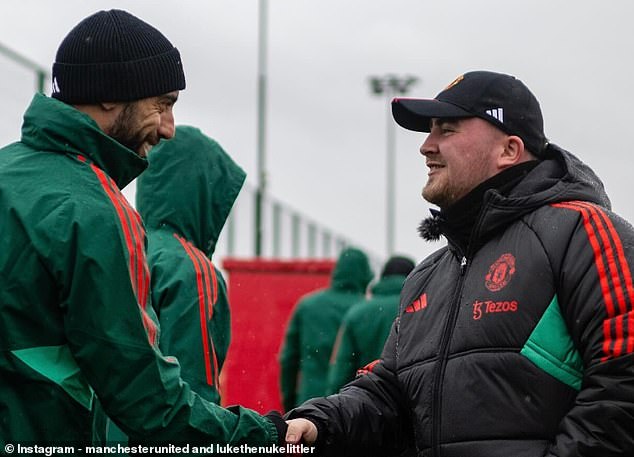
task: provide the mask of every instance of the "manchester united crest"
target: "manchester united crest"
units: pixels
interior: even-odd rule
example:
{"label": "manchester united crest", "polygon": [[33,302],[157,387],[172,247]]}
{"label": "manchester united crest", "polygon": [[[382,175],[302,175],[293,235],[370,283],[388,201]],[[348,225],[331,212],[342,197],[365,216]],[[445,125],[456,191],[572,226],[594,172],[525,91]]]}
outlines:
{"label": "manchester united crest", "polygon": [[485,285],[487,289],[493,292],[497,292],[507,285],[515,272],[515,258],[511,253],[507,253],[500,256],[491,266],[485,278]]}

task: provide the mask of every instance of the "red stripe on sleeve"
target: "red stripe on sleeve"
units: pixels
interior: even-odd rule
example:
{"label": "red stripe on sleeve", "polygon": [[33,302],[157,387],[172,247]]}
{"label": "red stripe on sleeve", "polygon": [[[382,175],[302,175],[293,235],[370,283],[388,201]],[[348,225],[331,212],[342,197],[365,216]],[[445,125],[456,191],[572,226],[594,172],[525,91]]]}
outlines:
{"label": "red stripe on sleeve", "polygon": [[[593,227],[590,221],[588,211],[575,205],[574,202],[567,203],[555,204],[553,206],[577,211],[581,214],[587,235],[594,254],[595,264],[597,268],[603,297],[606,304],[607,313],[609,318],[614,318],[614,306],[601,253],[601,249]],[[604,320],[604,339],[603,350],[605,359],[610,357],[610,348],[612,341],[612,334],[609,320]]]}
{"label": "red stripe on sleeve", "polygon": [[210,321],[213,315],[212,284],[212,275],[210,270],[213,270],[211,263],[209,259],[203,252],[198,249],[194,247],[192,248],[194,253],[197,257],[202,267],[203,271],[204,283],[206,295],[207,310],[208,314],[207,319]]}
{"label": "red stripe on sleeve", "polygon": [[634,352],[634,311],[629,311],[627,316],[628,320],[628,329],[627,348],[626,348],[628,353],[630,353]]}
{"label": "red stripe on sleeve", "polygon": [[[604,223],[607,228],[614,245],[617,254],[618,262],[624,281],[624,288],[620,280],[617,271],[616,276],[618,286],[617,294],[621,311],[624,316],[619,316],[621,320],[620,325],[621,330],[627,326],[626,352],[630,353],[634,352],[634,290],[631,272],[629,265],[625,256],[622,242],[611,220],[601,208],[594,206],[594,211],[599,214]],[[588,207],[593,206],[586,203],[582,205]],[[629,300],[629,312],[626,300]],[[627,323],[622,322],[627,318]]]}
{"label": "red stripe on sleeve", "polygon": [[105,173],[93,164],[90,164],[91,168],[98,178],[102,186],[112,203],[119,218],[122,228],[126,245],[129,255],[129,269],[133,290],[138,296],[138,284],[135,280],[135,276],[133,273],[135,265],[135,259],[136,251],[133,244],[129,225],[119,201],[115,196],[109,184]]}
{"label": "red stripe on sleeve", "polygon": [[143,242],[144,232],[138,233],[139,228],[134,225],[135,218],[131,214],[136,214],[125,199],[114,182],[99,168],[90,162],[91,168],[97,177],[101,185],[114,207],[120,221],[129,257],[129,272],[133,291],[136,297],[137,304],[141,312],[143,325],[147,333],[150,344],[156,346],[158,334],[156,325],[146,312],[147,301],[149,286],[149,271],[145,257]]}
{"label": "red stripe on sleeve", "polygon": [[201,267],[192,246],[183,238],[176,234],[173,236],[180,242],[193,264],[196,274],[196,280],[199,304],[199,314],[201,327],[201,331],[206,378],[207,384],[213,386],[214,382],[212,375],[210,356],[207,325],[207,321],[205,313],[205,298],[203,282],[203,274],[201,270]]}
{"label": "red stripe on sleeve", "polygon": [[106,176],[106,180],[109,185],[114,196],[127,217],[131,230],[134,253],[130,258],[134,257],[134,265],[131,271],[132,279],[136,277],[137,291],[137,299],[141,310],[143,322],[149,337],[150,343],[156,347],[158,339],[158,330],[156,324],[147,313],[147,309],[150,281],[149,269],[145,255],[144,244],[145,234],[140,217],[136,211],[131,207],[112,179]]}
{"label": "red stripe on sleeve", "polygon": [[[623,251],[622,243],[611,221],[600,207],[586,202],[569,202],[552,205],[554,206],[574,210],[580,213],[583,219],[585,228],[592,246],[601,284],[602,291],[609,319],[605,320],[603,326],[605,339],[603,346],[605,356],[604,360],[612,356],[618,357],[624,350],[629,353],[634,350],[634,326],[632,311],[627,311],[628,307],[626,301],[628,297],[631,308],[634,295],[630,270]],[[614,348],[610,349],[612,338],[611,321],[615,324],[615,330]],[[618,303],[618,315],[617,315],[612,296],[613,289]],[[604,268],[602,252],[604,254],[608,265],[609,276]],[[596,225],[600,238],[601,244],[595,232],[592,222]],[[624,289],[619,272],[623,275],[626,291]],[[624,331],[627,327],[627,337],[624,336]],[[610,289],[609,281],[612,285],[612,289]]]}
{"label": "red stripe on sleeve", "polygon": [[[207,321],[211,321],[213,314],[213,305],[215,301],[212,297],[212,290],[214,298],[217,294],[217,286],[215,272],[213,265],[209,258],[200,250],[190,244],[190,248],[197,257],[202,267],[206,295],[205,295],[208,313],[206,317]],[[211,347],[211,357],[213,365],[214,383],[217,387],[219,384],[218,362],[212,335],[210,335],[209,339]]]}
{"label": "red stripe on sleeve", "polygon": [[147,308],[149,294],[150,292],[150,274],[145,253],[144,242],[146,235],[141,218],[137,211],[131,207],[121,192],[118,193],[123,202],[136,233],[138,232],[138,248],[141,255],[139,255],[138,267],[141,289],[140,295],[141,295],[140,301],[144,310]]}
{"label": "red stripe on sleeve", "polygon": [[586,232],[594,254],[595,264],[597,267],[602,291],[609,317],[613,317],[615,314],[615,309],[608,282],[608,277],[602,256],[602,251],[594,229],[591,223],[588,211],[573,204],[562,203],[560,204],[555,204],[552,206],[570,209],[579,212],[582,216]]}
{"label": "red stripe on sleeve", "polygon": [[622,242],[612,222],[605,213],[605,212],[599,209],[599,213],[602,217],[607,227],[614,242],[618,257],[619,262],[624,278],[627,292],[630,302],[630,306],[634,311],[634,290],[631,272],[624,253]]}
{"label": "red stripe on sleeve", "polygon": [[[615,356],[621,355],[624,349],[630,353],[634,341],[628,329],[628,337],[624,337],[624,330],[628,324],[624,319],[628,312],[624,288],[619,275],[619,267],[624,277],[625,282],[631,282],[631,274],[623,253],[621,241],[612,223],[605,213],[600,208],[585,202],[577,202],[578,205],[590,211],[594,221],[599,228],[610,270],[610,276],[614,286],[614,290],[619,307],[619,315],[615,318],[616,338],[613,352]],[[618,255],[618,263],[612,247],[613,243]],[[630,293],[630,303],[632,302]]]}
{"label": "red stripe on sleeve", "polygon": [[629,269],[624,259],[619,259],[619,265],[617,265],[616,259],[612,245],[613,243],[618,253],[618,245],[620,245],[620,240],[612,225],[609,237],[604,222],[609,224],[607,229],[610,229],[611,223],[605,214],[596,207],[586,203],[579,203],[579,206],[585,208],[591,212],[593,219],[599,230],[605,251],[610,271],[610,275],[615,287],[615,292],[619,306],[619,311],[622,315],[627,312],[627,305],[625,301],[624,289],[622,285],[618,270],[619,266],[626,276]]}
{"label": "red stripe on sleeve", "polygon": [[376,359],[358,370],[357,369],[356,375],[357,377],[368,374],[369,373],[373,371],[375,367],[380,361],[380,359]]}

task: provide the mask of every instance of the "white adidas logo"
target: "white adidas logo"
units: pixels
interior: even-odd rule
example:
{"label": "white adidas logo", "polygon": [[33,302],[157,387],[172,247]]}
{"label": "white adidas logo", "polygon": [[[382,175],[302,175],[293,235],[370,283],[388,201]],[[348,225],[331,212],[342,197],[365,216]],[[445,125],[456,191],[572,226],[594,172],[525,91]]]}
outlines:
{"label": "white adidas logo", "polygon": [[487,114],[493,117],[499,121],[503,123],[504,122],[503,115],[503,108],[498,108],[496,109],[492,109],[486,110],[486,114]]}
{"label": "white adidas logo", "polygon": [[52,88],[52,92],[55,93],[59,93],[60,91],[60,90],[56,76],[54,79],[53,77]]}

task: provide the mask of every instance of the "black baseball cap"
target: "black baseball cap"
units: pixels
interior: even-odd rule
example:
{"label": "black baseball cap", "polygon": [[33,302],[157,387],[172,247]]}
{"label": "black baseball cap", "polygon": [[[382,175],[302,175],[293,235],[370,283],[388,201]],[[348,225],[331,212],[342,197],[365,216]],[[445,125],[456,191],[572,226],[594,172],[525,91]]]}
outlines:
{"label": "black baseball cap", "polygon": [[392,102],[392,111],[394,119],[401,126],[412,131],[430,132],[431,118],[450,118],[479,117],[489,122],[509,135],[517,135],[522,139],[527,149],[538,157],[543,157],[547,142],[543,129],[543,119],[539,103],[530,90],[519,80],[509,75],[487,71],[472,71],[459,76],[433,99],[394,98]]}

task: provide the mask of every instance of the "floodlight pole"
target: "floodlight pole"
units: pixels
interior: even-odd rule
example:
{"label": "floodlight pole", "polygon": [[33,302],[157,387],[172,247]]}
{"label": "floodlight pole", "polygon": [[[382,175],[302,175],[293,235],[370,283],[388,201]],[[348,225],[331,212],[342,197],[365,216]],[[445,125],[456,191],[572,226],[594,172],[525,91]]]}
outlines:
{"label": "floodlight pole", "polygon": [[48,76],[48,72],[42,67],[36,63],[0,43],[0,53],[5,55],[10,59],[23,66],[35,72],[37,79],[36,88],[38,92],[43,93],[44,91],[45,80]]}
{"label": "floodlight pole", "polygon": [[387,100],[386,151],[386,249],[388,257],[394,254],[395,248],[396,199],[395,134],[395,125],[392,117],[391,108],[391,101],[394,96],[399,95],[404,95],[408,92],[409,88],[417,82],[418,78],[411,76],[399,77],[391,74],[381,77],[373,76],[369,78],[371,88],[373,95],[385,95]]}
{"label": "floodlight pole", "polygon": [[267,0],[259,0],[258,54],[257,109],[257,115],[258,119],[257,126],[257,186],[255,196],[255,256],[259,258],[262,254],[263,222],[263,203],[266,190],[266,108],[267,82]]}

